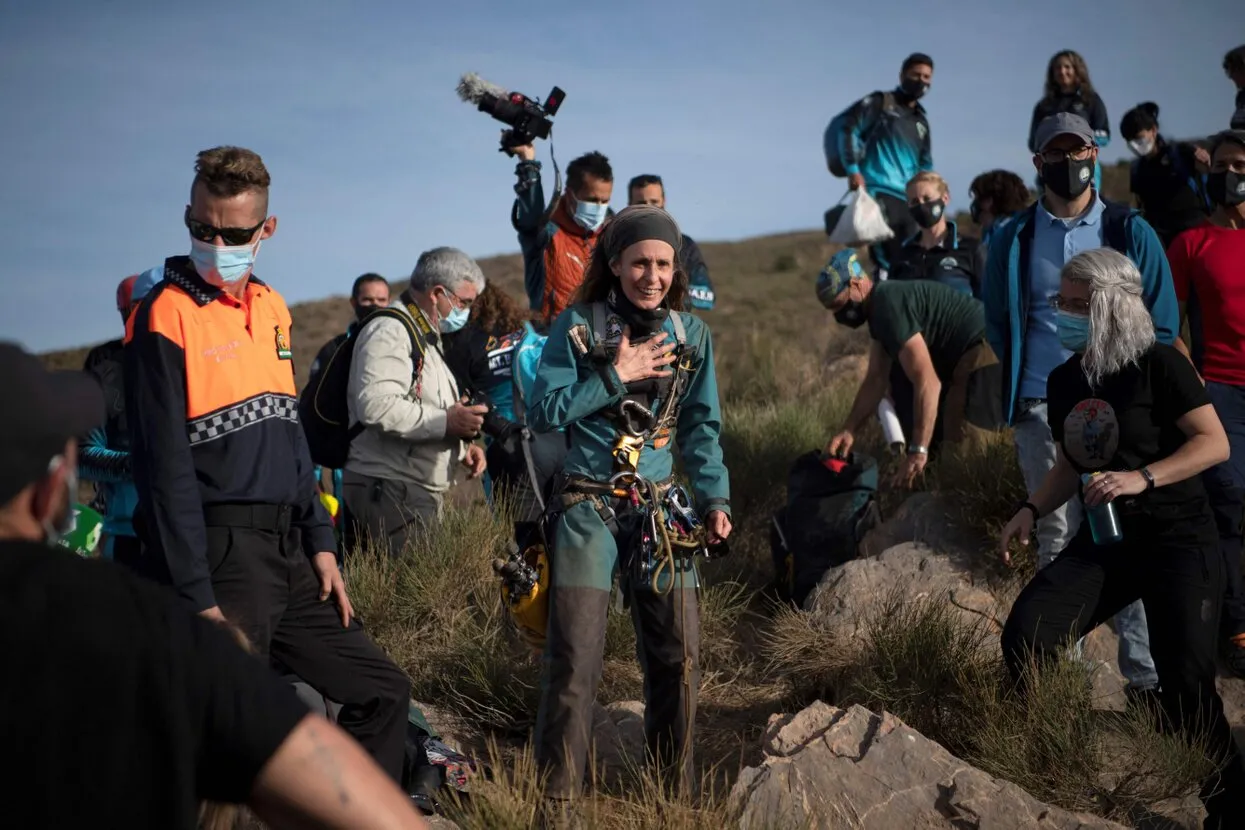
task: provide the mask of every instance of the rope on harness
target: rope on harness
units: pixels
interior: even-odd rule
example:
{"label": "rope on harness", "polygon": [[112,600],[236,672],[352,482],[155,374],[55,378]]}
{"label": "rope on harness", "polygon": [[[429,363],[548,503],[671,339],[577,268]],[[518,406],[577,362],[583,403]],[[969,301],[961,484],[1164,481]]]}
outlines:
{"label": "rope on harness", "polygon": [[[677,750],[677,773],[681,788],[686,787],[688,782],[684,780],[684,767],[691,749],[690,735],[694,727],[692,707],[692,660],[689,652],[686,620],[687,588],[685,582],[675,585],[686,576],[676,571],[675,550],[685,551],[682,557],[693,561],[689,567],[694,568],[694,558],[697,552],[707,550],[707,532],[703,523],[698,524],[687,533],[677,536],[671,534],[666,510],[657,485],[636,472],[620,472],[611,477],[610,484],[628,483],[633,505],[646,511],[651,539],[656,548],[654,555],[657,562],[650,580],[650,587],[655,595],[663,596],[678,588],[676,603],[679,620],[679,634],[682,646],[681,679],[684,691],[683,702],[684,725],[681,743]],[[661,587],[661,575],[669,571],[670,583],[663,591]],[[667,499],[669,494],[678,485],[673,485],[667,491]]]}

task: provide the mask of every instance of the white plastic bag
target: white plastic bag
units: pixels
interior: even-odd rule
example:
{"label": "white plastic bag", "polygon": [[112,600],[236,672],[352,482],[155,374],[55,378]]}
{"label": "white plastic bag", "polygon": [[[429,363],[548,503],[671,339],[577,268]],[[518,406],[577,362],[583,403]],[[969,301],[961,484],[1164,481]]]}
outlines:
{"label": "white plastic bag", "polygon": [[884,241],[893,237],[894,233],[888,225],[878,203],[863,188],[851,192],[844,210],[829,238],[830,242],[852,247],[866,245]]}

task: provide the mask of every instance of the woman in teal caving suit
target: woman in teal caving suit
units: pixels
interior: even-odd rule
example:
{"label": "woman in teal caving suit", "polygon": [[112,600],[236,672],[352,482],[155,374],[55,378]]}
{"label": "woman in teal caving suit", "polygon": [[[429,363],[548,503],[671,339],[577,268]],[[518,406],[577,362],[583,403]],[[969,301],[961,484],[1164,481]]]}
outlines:
{"label": "woman in teal caving suit", "polygon": [[[656,500],[677,518],[683,505],[711,553],[723,552],[731,530],[728,477],[719,442],[721,421],[710,333],[704,322],[682,311],[689,281],[675,259],[682,238],[676,223],[662,208],[635,205],[620,212],[603,231],[574,304],[555,320],[541,358],[528,418],[534,431],[567,429],[570,447],[553,503],[550,607],[536,740],[537,758],[549,776],[546,792],[553,799],[573,796],[581,785],[591,734],[592,708],[601,674],[608,604],[613,574],[618,569],[637,633],[637,651],[645,679],[645,724],[651,760],[677,784],[690,784],[691,738],[699,682],[697,576],[689,550],[661,546],[666,523],[652,524],[644,504]],[[672,482],[674,442],[678,444],[692,497]],[[616,496],[636,483],[634,496]]]}

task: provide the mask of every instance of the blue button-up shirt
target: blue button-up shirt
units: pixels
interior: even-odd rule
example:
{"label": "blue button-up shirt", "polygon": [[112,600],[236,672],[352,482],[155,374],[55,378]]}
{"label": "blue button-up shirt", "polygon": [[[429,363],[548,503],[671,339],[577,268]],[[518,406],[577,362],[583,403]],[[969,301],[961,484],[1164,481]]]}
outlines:
{"label": "blue button-up shirt", "polygon": [[1034,232],[1029,269],[1028,294],[1028,311],[1024,357],[1019,394],[1020,398],[1046,398],[1047,379],[1051,371],[1070,357],[1072,353],[1062,347],[1057,334],[1056,311],[1050,303],[1051,297],[1059,292],[1061,267],[1070,259],[1080,252],[1103,247],[1102,215],[1105,205],[1096,195],[1086,212],[1077,218],[1065,219],[1052,216],[1039,201],[1034,218]]}

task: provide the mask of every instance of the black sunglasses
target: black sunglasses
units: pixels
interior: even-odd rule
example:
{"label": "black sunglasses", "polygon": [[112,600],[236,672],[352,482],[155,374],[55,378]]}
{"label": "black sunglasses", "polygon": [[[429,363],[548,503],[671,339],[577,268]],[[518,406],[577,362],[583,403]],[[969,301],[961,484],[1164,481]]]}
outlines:
{"label": "black sunglasses", "polygon": [[190,209],[186,208],[184,221],[192,237],[200,241],[211,243],[219,235],[228,246],[238,246],[248,244],[256,233],[266,222],[266,218],[250,228],[221,228],[193,219],[190,214]]}

